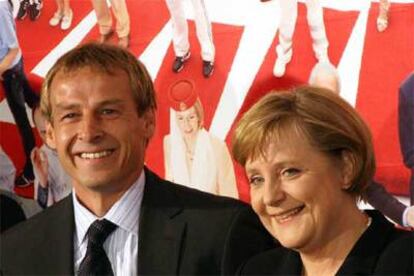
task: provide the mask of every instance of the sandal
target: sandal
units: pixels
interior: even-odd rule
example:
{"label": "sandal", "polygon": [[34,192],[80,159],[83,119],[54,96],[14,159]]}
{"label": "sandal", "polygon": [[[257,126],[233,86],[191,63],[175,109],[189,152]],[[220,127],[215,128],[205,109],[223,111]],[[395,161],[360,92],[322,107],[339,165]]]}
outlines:
{"label": "sandal", "polygon": [[63,17],[63,14],[59,12],[55,12],[53,16],[49,21],[49,25],[52,26],[57,26],[59,24]]}
{"label": "sandal", "polygon": [[72,23],[73,18],[73,14],[72,10],[69,10],[68,14],[67,14],[62,17],[61,28],[62,30],[66,30],[70,28]]}
{"label": "sandal", "polygon": [[388,13],[390,5],[390,3],[388,2],[380,2],[379,10],[379,14],[377,18],[377,29],[380,33],[381,32],[385,31],[388,26]]}

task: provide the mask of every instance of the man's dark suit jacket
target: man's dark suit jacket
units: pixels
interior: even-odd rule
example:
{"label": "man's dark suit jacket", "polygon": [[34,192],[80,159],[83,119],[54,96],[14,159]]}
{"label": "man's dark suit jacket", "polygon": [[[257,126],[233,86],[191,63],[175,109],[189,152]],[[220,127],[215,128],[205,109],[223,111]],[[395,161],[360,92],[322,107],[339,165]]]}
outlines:
{"label": "man's dark suit jacket", "polygon": [[411,204],[414,204],[414,73],[411,73],[407,78],[401,85],[399,91],[399,134],[401,150],[403,157],[404,164],[411,170],[410,189],[410,196]]}
{"label": "man's dark suit jacket", "polygon": [[[413,275],[413,246],[412,233],[406,231],[398,230],[390,223],[377,211],[366,211],[372,217],[372,222],[370,226],[356,243],[346,258],[336,274],[337,275]],[[301,275],[302,271],[302,264],[299,253],[295,251],[281,247],[261,253],[249,260],[239,271],[239,275]]]}
{"label": "man's dark suit jacket", "polygon": [[[146,180],[139,224],[138,261],[138,275],[157,274],[181,274],[188,275],[211,274],[234,274],[239,266],[254,254],[275,246],[273,240],[263,228],[249,206],[236,200],[208,194],[165,181],[146,169]],[[73,274],[73,247],[74,223],[72,196],[71,195],[38,215],[5,232],[1,239],[1,270],[4,275],[14,274],[51,275]]]}
{"label": "man's dark suit jacket", "polygon": [[[399,105],[398,109],[399,113],[399,131],[400,145],[404,163],[407,167],[411,169],[410,192],[411,204],[414,204],[414,72],[401,84],[399,91]],[[390,196],[382,184],[372,181],[370,185],[368,185],[365,195],[368,201],[375,209],[379,210],[388,217],[403,226],[403,213],[407,207],[395,198],[390,197]]]}

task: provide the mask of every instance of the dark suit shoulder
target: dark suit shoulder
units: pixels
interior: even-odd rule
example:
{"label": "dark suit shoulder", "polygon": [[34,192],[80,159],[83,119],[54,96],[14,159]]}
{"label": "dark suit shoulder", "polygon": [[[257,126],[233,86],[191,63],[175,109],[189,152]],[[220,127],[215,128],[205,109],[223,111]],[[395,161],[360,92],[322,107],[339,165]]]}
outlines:
{"label": "dark suit shoulder", "polygon": [[72,259],[73,215],[73,211],[71,195],[27,220],[13,227],[1,235],[1,254],[0,258],[1,262],[1,271],[4,275],[15,274],[30,274],[35,275],[56,274],[67,274],[71,272],[72,266]]}
{"label": "dark suit shoulder", "polygon": [[[178,274],[194,275],[199,274],[209,274],[214,275],[223,274],[230,275],[234,274],[239,266],[252,256],[262,251],[274,246],[273,240],[264,228],[250,206],[240,201],[227,197],[217,196],[189,188],[163,180],[147,169],[146,174],[146,179],[140,224],[141,238],[146,241],[141,246],[142,253],[147,245],[147,252],[154,247],[154,242],[146,244],[149,240],[160,241],[160,234],[153,230],[163,228],[169,238],[179,230],[179,244],[181,244],[179,266],[176,270]],[[164,274],[159,271],[154,271],[154,267],[161,267],[161,264],[155,264],[154,260],[158,258],[159,254],[151,259],[151,268],[140,268],[148,274]]]}
{"label": "dark suit shoulder", "polygon": [[37,229],[44,228],[48,227],[48,225],[59,223],[59,218],[62,219],[67,220],[67,217],[62,216],[62,209],[66,209],[68,206],[68,204],[72,204],[71,198],[67,198],[63,200],[48,208],[28,219],[18,224],[10,229],[1,234],[2,240],[2,246],[6,244],[7,245],[9,241],[14,243],[14,240],[20,240],[20,241],[26,237],[33,239],[32,235],[33,231],[37,231]]}
{"label": "dark suit shoulder", "polygon": [[[165,180],[159,177],[154,173],[146,169],[146,176],[148,180],[146,185],[151,185],[155,186],[152,190],[156,190],[157,193],[162,193],[167,196],[174,197],[175,200],[179,200],[179,202],[175,202],[182,205],[182,207],[202,207],[210,209],[237,208],[249,208],[249,205],[239,200],[233,198],[222,196],[215,195],[191,188],[175,183]],[[148,188],[144,192],[150,192]]]}
{"label": "dark suit shoulder", "polygon": [[384,275],[414,275],[414,257],[413,252],[414,248],[414,233],[397,229],[396,228],[394,232],[390,237],[383,250],[379,256],[378,259],[375,270],[375,274]]}

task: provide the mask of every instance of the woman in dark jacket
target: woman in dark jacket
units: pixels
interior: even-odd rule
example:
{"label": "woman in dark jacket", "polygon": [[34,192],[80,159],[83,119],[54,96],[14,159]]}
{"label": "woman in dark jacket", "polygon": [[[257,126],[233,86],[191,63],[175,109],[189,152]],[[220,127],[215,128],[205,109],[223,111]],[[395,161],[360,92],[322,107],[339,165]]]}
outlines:
{"label": "woman in dark jacket", "polygon": [[240,270],[240,274],[317,275],[336,275],[413,274],[413,241],[410,233],[395,229],[378,211],[362,211],[358,209],[357,204],[375,171],[375,162],[369,129],[354,109],[337,95],[325,89],[310,87],[303,87],[291,91],[271,92],[258,102],[243,116],[236,129],[233,141],[233,151],[235,159],[244,166],[249,180],[252,206],[266,228],[283,247],[260,254],[247,262]]}

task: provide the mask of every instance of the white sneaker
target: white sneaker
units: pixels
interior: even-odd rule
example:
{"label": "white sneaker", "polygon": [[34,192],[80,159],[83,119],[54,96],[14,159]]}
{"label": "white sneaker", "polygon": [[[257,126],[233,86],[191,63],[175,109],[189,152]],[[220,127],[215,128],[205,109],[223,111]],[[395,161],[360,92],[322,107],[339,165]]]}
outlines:
{"label": "white sneaker", "polygon": [[62,18],[61,27],[62,30],[66,30],[70,28],[72,23],[73,15],[73,14],[72,10],[70,10],[68,15],[64,15]]}
{"label": "white sneaker", "polygon": [[290,50],[282,56],[278,56],[275,63],[273,70],[273,74],[274,76],[279,78],[283,76],[285,73],[286,69],[286,65],[291,61],[292,55],[292,50]]}
{"label": "white sneaker", "polygon": [[60,22],[62,20],[63,14],[59,13],[60,12],[55,12],[53,16],[49,21],[49,25],[55,27],[53,26],[57,26]]}

